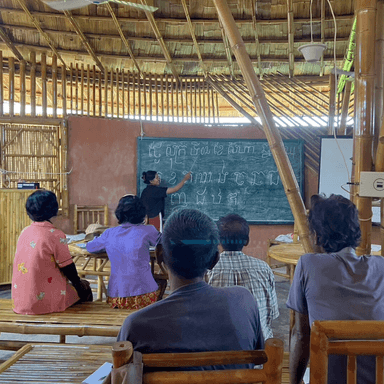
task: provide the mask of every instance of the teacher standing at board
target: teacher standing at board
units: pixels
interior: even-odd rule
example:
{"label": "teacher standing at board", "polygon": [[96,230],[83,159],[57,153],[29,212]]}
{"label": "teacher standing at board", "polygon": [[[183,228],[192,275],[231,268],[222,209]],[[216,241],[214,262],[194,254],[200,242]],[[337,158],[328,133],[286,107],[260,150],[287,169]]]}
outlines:
{"label": "teacher standing at board", "polygon": [[177,192],[184,186],[185,182],[191,178],[191,173],[189,172],[186,174],[180,183],[173,187],[160,187],[161,179],[156,171],[148,171],[142,173],[142,178],[144,182],[147,186],[143,191],[141,195],[141,199],[146,209],[146,213],[149,219],[149,223],[153,225],[159,229],[160,223],[158,217],[160,212],[164,218],[165,197],[170,194]]}

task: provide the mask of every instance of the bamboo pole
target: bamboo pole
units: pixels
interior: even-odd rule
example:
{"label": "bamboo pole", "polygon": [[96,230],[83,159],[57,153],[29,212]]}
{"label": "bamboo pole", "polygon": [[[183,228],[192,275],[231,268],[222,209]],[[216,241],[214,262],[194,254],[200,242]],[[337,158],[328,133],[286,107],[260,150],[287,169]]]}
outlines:
{"label": "bamboo pole", "polygon": [[[3,109],[4,98],[3,89],[3,59],[2,52],[0,49],[0,116],[3,116],[4,112]],[[1,158],[0,161],[1,163]]]}
{"label": "bamboo pole", "polygon": [[[133,115],[135,118],[136,112],[136,75],[134,72],[132,75],[132,84],[133,102]],[[139,74],[138,76],[140,76]]]}
{"label": "bamboo pole", "polygon": [[329,116],[328,135],[332,135],[334,131],[335,113],[335,89],[336,85],[335,76],[331,74],[329,78],[330,89],[329,100]]}
{"label": "bamboo pole", "polygon": [[183,92],[183,88],[185,83],[184,79],[181,79],[180,84],[180,89],[181,105],[181,121],[184,122],[184,105]]}
{"label": "bamboo pole", "polygon": [[63,117],[64,119],[67,115],[67,70],[65,65],[63,65],[61,66],[62,72],[62,78],[61,82],[62,86],[62,103]]}
{"label": "bamboo pole", "polygon": [[128,119],[130,115],[130,85],[130,81],[131,75],[129,71],[128,70],[127,77],[127,109]]}
{"label": "bamboo pole", "polygon": [[57,57],[54,55],[52,58],[52,82],[53,102],[53,106],[52,104],[53,110],[53,118],[57,118],[58,99],[57,84]]}
{"label": "bamboo pole", "polygon": [[98,104],[98,116],[101,117],[102,117],[102,73],[100,70],[98,73],[98,99],[99,97]]}
{"label": "bamboo pole", "polygon": [[[326,0],[321,0],[321,19],[320,23],[321,35],[321,44],[325,44],[325,4]],[[323,76],[324,74],[324,52],[323,50],[321,57],[321,61],[320,68],[321,66],[320,72],[320,76]]]}
{"label": "bamboo pole", "polygon": [[41,63],[42,91],[42,115],[43,117],[47,117],[47,77],[46,58],[46,54],[42,52],[41,57]]}
{"label": "bamboo pole", "polygon": [[156,121],[158,121],[159,114],[158,101],[158,78],[156,74],[155,77],[155,97],[156,113]]}
{"label": "bamboo pole", "polygon": [[87,114],[88,118],[90,115],[90,104],[91,106],[90,99],[90,66],[91,65],[87,64]]}
{"label": "bamboo pole", "polygon": [[164,77],[162,74],[161,79],[161,105],[162,117],[162,121],[164,121]]}
{"label": "bamboo pole", "polygon": [[116,70],[116,100],[117,118],[121,117],[120,116],[120,72],[118,67]]}
{"label": "bamboo pole", "polygon": [[169,77],[167,73],[165,80],[166,80],[165,88],[166,90],[166,98],[167,114],[167,121],[169,121]]}
{"label": "bamboo pole", "polygon": [[338,135],[346,135],[346,123],[348,116],[348,110],[350,98],[352,82],[347,80],[346,85],[344,91],[342,107],[340,125],[338,131]]}
{"label": "bamboo pole", "polygon": [[[360,181],[360,173],[364,171],[372,171],[372,145],[373,141],[372,130],[374,115],[374,92],[375,70],[375,42],[376,16],[376,8],[377,0],[355,0],[355,9],[357,24],[355,66],[355,92],[356,96],[355,103],[354,157],[355,169],[355,182],[357,186]],[[372,204],[370,197],[361,197],[357,194],[356,201],[362,234],[360,243],[356,250],[358,255],[369,254],[371,246]]]}
{"label": "bamboo pole", "polygon": [[84,64],[81,64],[81,76],[80,95],[81,101],[80,99],[81,105],[81,114],[83,117],[84,113]]}
{"label": "bamboo pole", "polygon": [[138,93],[138,100],[139,116],[139,120],[143,119],[142,118],[142,113],[141,106],[142,102],[141,97],[141,78],[139,74],[137,75]]}
{"label": "bamboo pole", "polygon": [[73,112],[73,65],[74,64],[70,63],[70,96],[70,107],[71,111],[70,113],[72,116]]}
{"label": "bamboo pole", "polygon": [[121,75],[122,93],[122,114],[123,120],[125,117],[125,73],[123,68],[121,71]]}
{"label": "bamboo pole", "polygon": [[[377,146],[376,153],[375,170],[378,172],[384,172],[384,135],[383,100],[384,96],[383,92],[384,74],[383,75],[384,67],[384,1],[380,1],[377,3],[376,48],[376,63],[375,100],[375,104],[376,108],[375,113],[375,139],[377,136]],[[384,199],[381,199],[380,206],[381,219],[380,224],[381,250],[381,255],[384,256]]]}
{"label": "bamboo pole", "polygon": [[79,72],[78,63],[76,63],[75,72],[75,112],[77,116],[78,114],[78,99],[79,101],[78,94],[78,82]]}
{"label": "bamboo pole", "polygon": [[146,89],[147,73],[144,73],[143,76],[143,93],[144,111],[144,120],[146,120],[147,116],[147,94]]}
{"label": "bamboo pole", "polygon": [[279,172],[295,221],[298,227],[300,238],[305,252],[312,252],[312,245],[309,238],[309,231],[306,218],[306,209],[302,200],[298,184],[287,155],[280,135],[276,128],[262,88],[253,69],[252,63],[247,53],[243,42],[227,3],[223,0],[214,0],[217,11],[226,31],[234,53],[251,95],[259,116],[262,120],[264,129],[268,142]]}
{"label": "bamboo pole", "polygon": [[149,102],[150,100],[149,111],[150,119],[152,122],[152,118],[153,114],[152,111],[153,107],[152,92],[153,85],[152,82],[152,76],[150,73],[149,78]]}
{"label": "bamboo pole", "polygon": [[96,115],[96,69],[95,65],[93,65],[92,72],[93,85],[92,90],[92,114],[94,118]]}
{"label": "bamboo pole", "polygon": [[104,73],[104,106],[105,118],[109,117],[108,116],[108,68],[105,68]]}
{"label": "bamboo pole", "polygon": [[23,117],[25,116],[26,98],[26,72],[25,74],[26,68],[26,63],[24,60],[20,61],[20,116]]}
{"label": "bamboo pole", "polygon": [[9,85],[8,89],[9,93],[9,114],[11,117],[14,116],[14,94],[15,88],[14,81],[15,69],[14,60],[13,56],[8,58],[9,72]]}

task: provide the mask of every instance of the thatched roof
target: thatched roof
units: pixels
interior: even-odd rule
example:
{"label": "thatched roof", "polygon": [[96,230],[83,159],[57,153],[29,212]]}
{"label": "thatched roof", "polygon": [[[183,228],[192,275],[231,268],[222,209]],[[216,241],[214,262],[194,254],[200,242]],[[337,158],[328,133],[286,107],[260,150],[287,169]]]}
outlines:
{"label": "thatched roof", "polygon": [[[212,0],[185,1],[186,9],[182,8],[184,0],[154,0],[150,3],[159,9],[151,15],[133,7],[114,3],[92,5],[66,13],[53,10],[39,0],[2,0],[0,8],[0,37],[4,40],[0,44],[4,57],[12,56],[14,48],[27,60],[31,51],[53,54],[55,48],[67,66],[71,63],[83,63],[105,67],[179,76],[194,76],[208,73],[218,75],[239,75],[240,71],[228,47],[227,38],[218,21],[217,12]],[[266,74],[280,73],[289,75],[289,52],[294,52],[294,76],[316,76],[315,82],[324,80],[318,76],[321,72],[328,75],[333,65],[334,26],[329,6],[325,0],[313,0],[313,39],[320,42],[323,25],[323,39],[327,46],[324,56],[324,63],[306,63],[297,48],[301,45],[310,42],[310,0],[258,0],[228,0],[229,4],[257,73],[261,73],[257,62],[260,60],[262,72]],[[336,55],[340,67],[345,55],[354,18],[353,0],[330,1],[337,19],[337,36]],[[293,45],[289,43],[287,4],[291,3],[293,12]],[[322,19],[321,4],[325,9]],[[257,38],[259,42],[259,55],[257,48]],[[147,0],[132,0],[142,2]],[[195,37],[198,48],[194,43]]]}

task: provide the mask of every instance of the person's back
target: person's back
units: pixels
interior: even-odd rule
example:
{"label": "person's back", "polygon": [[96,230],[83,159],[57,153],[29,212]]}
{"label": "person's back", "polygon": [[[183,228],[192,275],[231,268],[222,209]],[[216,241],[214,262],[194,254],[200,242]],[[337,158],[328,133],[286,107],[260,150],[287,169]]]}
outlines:
{"label": "person's back", "polygon": [[[309,351],[303,351],[302,346],[309,344],[310,332],[310,324],[316,320],[384,320],[384,258],[377,256],[357,256],[354,250],[360,240],[360,230],[357,210],[353,203],[341,196],[333,195],[327,199],[317,196],[312,196],[309,218],[310,230],[316,235],[316,243],[327,253],[307,254],[302,256],[299,260],[289,294],[287,306],[296,312],[295,326],[292,333],[290,358],[291,382],[296,383],[300,382],[303,372],[304,362],[309,356]],[[328,365],[328,384],[346,383],[346,356],[331,356]],[[375,383],[375,358],[368,356],[364,356],[357,359],[357,384]]]}
{"label": "person's back", "polygon": [[196,210],[184,210],[173,213],[165,224],[163,235],[164,261],[169,271],[172,294],[166,298],[131,315],[125,320],[118,337],[118,341],[127,340],[132,342],[135,350],[142,352],[171,352],[237,350],[247,350],[262,349],[264,344],[256,301],[250,293],[242,287],[214,288],[205,283],[203,279],[206,270],[214,266],[219,256],[217,250],[218,238],[216,226],[210,218]]}
{"label": "person's back", "polygon": [[272,320],[278,317],[279,313],[275,287],[275,282],[273,273],[268,264],[261,260],[248,256],[242,252],[243,247],[247,245],[249,241],[249,227],[247,221],[237,214],[230,214],[219,219],[217,225],[219,230],[220,242],[223,251],[220,255],[220,259],[213,269],[207,272],[208,284],[217,287],[222,287],[241,286],[247,288],[257,300],[264,340],[273,337],[272,326]]}

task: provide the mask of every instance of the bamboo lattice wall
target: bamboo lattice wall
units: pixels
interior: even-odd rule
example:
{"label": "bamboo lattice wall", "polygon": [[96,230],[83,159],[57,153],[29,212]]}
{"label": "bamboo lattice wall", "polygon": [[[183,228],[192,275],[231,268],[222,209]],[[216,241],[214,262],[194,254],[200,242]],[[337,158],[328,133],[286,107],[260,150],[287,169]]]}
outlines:
{"label": "bamboo lattice wall", "polygon": [[0,184],[0,188],[17,188],[17,182],[21,179],[27,182],[40,182],[40,187],[53,191],[56,195],[64,214],[68,214],[67,169],[67,136],[66,129],[63,125],[56,126],[42,125],[26,125],[2,123],[0,118],[0,167],[1,173]]}

